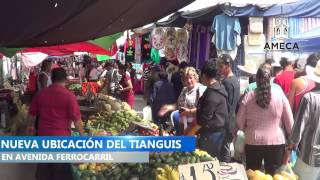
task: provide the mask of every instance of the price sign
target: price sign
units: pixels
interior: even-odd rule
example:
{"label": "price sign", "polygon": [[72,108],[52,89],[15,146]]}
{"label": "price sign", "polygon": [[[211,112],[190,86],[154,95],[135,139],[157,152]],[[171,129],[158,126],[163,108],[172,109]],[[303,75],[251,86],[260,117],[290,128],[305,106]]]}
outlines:
{"label": "price sign", "polygon": [[220,178],[218,172],[220,168],[219,165],[219,161],[216,160],[214,161],[205,162],[201,163],[191,164],[182,165],[178,166],[180,180],[219,180]]}

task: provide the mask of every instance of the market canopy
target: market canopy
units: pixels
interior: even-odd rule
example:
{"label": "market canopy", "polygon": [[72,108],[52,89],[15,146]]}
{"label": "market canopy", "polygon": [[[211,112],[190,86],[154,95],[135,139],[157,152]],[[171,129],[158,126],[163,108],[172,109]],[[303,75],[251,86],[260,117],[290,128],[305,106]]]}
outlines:
{"label": "market canopy", "polygon": [[300,0],[300,1],[282,4],[274,5],[270,4],[266,5],[262,4],[241,4],[225,3],[213,5],[209,7],[203,8],[198,10],[177,12],[170,16],[166,21],[158,22],[156,23],[158,26],[183,27],[188,20],[190,20],[196,24],[208,24],[212,23],[214,16],[219,14],[223,12],[231,16],[244,17],[270,17],[274,16],[295,17],[320,17],[320,1],[316,0]]}
{"label": "market canopy", "polygon": [[305,32],[296,36],[292,38],[288,39],[285,40],[286,43],[293,43],[291,44],[297,43],[299,46],[299,51],[302,52],[309,52],[307,53],[314,52],[319,52],[320,48],[320,35],[319,37],[320,32],[320,28],[317,28],[313,30],[308,32]]}
{"label": "market canopy", "polygon": [[101,54],[111,56],[115,55],[118,49],[117,48],[116,44],[114,44],[111,48],[107,50],[101,47],[91,43],[87,42],[82,42],[80,43],[76,43],[61,45],[57,45],[53,46],[43,47],[27,48],[20,51],[18,51],[23,53],[32,52],[39,52],[44,53],[50,56],[63,56],[72,54],[75,52],[89,52],[95,54]]}
{"label": "market canopy", "polygon": [[156,25],[166,27],[183,27],[189,19],[190,20],[196,24],[211,24],[214,16],[219,14],[222,13],[221,6],[224,6],[219,4],[220,5],[216,5],[209,7],[208,7],[198,10],[193,11],[177,12],[170,16],[168,20],[160,22],[157,22]]}
{"label": "market canopy", "polygon": [[253,16],[266,17],[282,16],[287,17],[301,17],[305,18],[310,17],[317,18],[315,17],[320,17],[320,1],[318,0],[298,0],[300,1],[290,3],[275,5],[271,6],[271,7],[266,9],[262,9],[259,7],[255,5],[250,5],[243,7],[230,7],[226,8],[227,15],[228,14],[232,16],[250,16],[255,17]]}
{"label": "market canopy", "polygon": [[47,46],[28,48],[0,48],[0,52],[2,52],[6,57],[10,57],[14,56],[17,52],[40,52],[45,53],[51,56],[61,56],[73,54],[73,52],[88,52],[96,54],[100,54],[105,55],[112,56],[116,53],[117,49],[117,48],[114,47],[114,43],[115,45],[117,39],[122,36],[122,32],[111,35],[102,37],[97,39],[84,42],[67,44],[51,46]]}
{"label": "market canopy", "polygon": [[54,1],[32,0],[25,1],[17,0],[6,0],[1,3],[0,10],[0,18],[2,27],[0,30],[0,47],[31,47],[46,46],[79,42],[95,39],[104,36],[121,32],[127,29],[136,28],[155,21],[169,14],[174,12],[195,0],[80,0],[58,0]]}

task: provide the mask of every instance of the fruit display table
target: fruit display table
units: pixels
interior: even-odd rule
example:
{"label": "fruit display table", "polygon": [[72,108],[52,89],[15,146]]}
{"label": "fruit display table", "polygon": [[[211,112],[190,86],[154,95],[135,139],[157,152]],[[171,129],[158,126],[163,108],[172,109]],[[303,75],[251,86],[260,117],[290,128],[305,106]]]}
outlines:
{"label": "fruit display table", "polygon": [[84,163],[74,166],[73,165],[74,178],[77,180],[91,180],[95,179],[100,180],[106,179],[111,180],[132,179],[139,180],[179,180],[178,165],[184,164],[195,163],[210,161],[215,160],[210,155],[203,151],[197,149],[197,150],[191,153],[151,153],[149,163],[123,163],[119,164],[115,163],[114,164],[100,163]]}
{"label": "fruit display table", "polygon": [[[150,163],[84,163],[73,166],[74,179],[88,180],[113,179],[117,180],[124,179],[144,179],[149,180],[156,179],[158,180],[169,177],[173,180],[179,179],[179,174],[177,169],[178,165],[182,164],[195,163],[209,161],[214,159],[204,151],[196,150],[195,152],[189,153],[154,153],[150,154]],[[104,101],[102,110],[93,115],[91,115],[85,126],[85,134],[92,136],[130,135],[149,136],[169,135],[171,134],[160,132],[158,126],[148,121],[143,119],[133,110],[132,110],[128,104],[117,99],[103,95],[98,95],[98,99]]]}

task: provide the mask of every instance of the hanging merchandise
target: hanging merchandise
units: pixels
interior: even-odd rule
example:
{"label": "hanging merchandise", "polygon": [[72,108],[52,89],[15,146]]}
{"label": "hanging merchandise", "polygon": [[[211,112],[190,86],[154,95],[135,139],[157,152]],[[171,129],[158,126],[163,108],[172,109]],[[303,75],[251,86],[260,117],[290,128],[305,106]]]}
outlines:
{"label": "hanging merchandise", "polygon": [[99,61],[105,61],[111,59],[111,56],[105,55],[96,55],[96,56],[97,61],[101,62]]}
{"label": "hanging merchandise", "polygon": [[149,62],[151,59],[151,50],[150,37],[150,33],[146,33],[148,34],[144,34],[142,37],[141,50],[142,58],[142,62]]}
{"label": "hanging merchandise", "polygon": [[134,37],[135,39],[135,59],[136,63],[141,63],[141,37],[138,35]]}
{"label": "hanging merchandise", "polygon": [[211,36],[210,31],[210,26],[206,26],[197,24],[193,25],[192,31],[190,34],[190,40],[188,53],[189,55],[188,59],[189,59],[188,63],[197,68],[201,69],[207,60],[209,59],[211,43],[210,45]]}
{"label": "hanging merchandise", "polygon": [[133,62],[135,61],[134,57],[135,59],[135,52],[134,43],[132,39],[128,39],[127,42],[128,43],[125,51],[125,61],[128,62]]}
{"label": "hanging merchandise", "polygon": [[265,35],[263,34],[253,34],[249,33],[248,36],[248,45],[251,46],[257,46],[264,45],[265,41]]}
{"label": "hanging merchandise", "polygon": [[177,43],[176,32],[175,28],[170,27],[166,29],[165,38],[165,55],[166,59],[170,61],[175,60],[176,60],[176,47]]}
{"label": "hanging merchandise", "polygon": [[151,59],[152,59],[154,63],[159,64],[160,62],[160,60],[161,58],[158,50],[154,48],[152,48],[151,51]]}
{"label": "hanging merchandise", "polygon": [[168,47],[170,48],[166,48],[165,51],[165,56],[168,61],[173,61],[177,59],[176,54],[176,48],[174,47]]}
{"label": "hanging merchandise", "polygon": [[48,55],[40,52],[32,52],[28,53],[22,53],[22,57],[21,55],[22,61],[26,67],[30,68],[38,65],[39,64],[48,57]]}
{"label": "hanging merchandise", "polygon": [[158,50],[162,49],[164,46],[164,32],[162,28],[158,27],[156,28],[154,28],[151,35],[152,37],[152,47]]}
{"label": "hanging merchandise", "polygon": [[186,61],[187,63],[188,59],[188,34],[186,29],[179,29],[177,32],[177,38],[176,55],[179,62]]}
{"label": "hanging merchandise", "polygon": [[176,47],[176,43],[177,39],[176,36],[176,32],[175,28],[171,27],[170,27],[166,29],[165,38],[165,48],[174,48]]}
{"label": "hanging merchandise", "polygon": [[265,60],[265,49],[264,51],[265,40],[261,45],[257,46],[250,46],[248,42],[248,35],[244,36],[244,45],[245,53],[244,57],[246,66],[248,64],[250,64],[254,69],[258,69],[259,65],[263,63]]}
{"label": "hanging merchandise", "polygon": [[214,34],[212,40],[212,41],[215,45],[217,50],[217,54],[227,53],[231,55],[234,60],[235,58],[237,46],[241,45],[241,37],[240,39],[241,28],[239,20],[239,18],[235,17],[231,17],[224,14],[220,14],[220,15],[215,16],[211,29],[211,30]]}
{"label": "hanging merchandise", "polygon": [[261,17],[250,17],[249,20],[249,33],[258,34],[262,34],[263,32],[263,18]]}

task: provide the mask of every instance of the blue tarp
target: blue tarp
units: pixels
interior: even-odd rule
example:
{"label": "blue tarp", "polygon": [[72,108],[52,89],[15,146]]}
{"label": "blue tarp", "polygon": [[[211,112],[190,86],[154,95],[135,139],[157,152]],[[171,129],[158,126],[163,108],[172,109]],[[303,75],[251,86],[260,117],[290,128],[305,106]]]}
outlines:
{"label": "blue tarp", "polygon": [[301,0],[296,2],[278,5],[274,5],[266,9],[262,9],[259,7],[254,5],[250,5],[243,7],[226,7],[225,12],[229,15],[241,17],[245,16],[249,16],[254,17],[254,16],[261,17],[284,16],[282,17],[320,17],[320,1],[318,0]]}
{"label": "blue tarp", "polygon": [[314,30],[307,33],[304,33],[300,35],[293,38],[287,39],[286,42],[297,43],[299,48],[299,51],[304,52],[319,52],[320,50],[320,28],[318,28]]}

